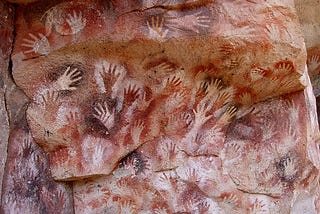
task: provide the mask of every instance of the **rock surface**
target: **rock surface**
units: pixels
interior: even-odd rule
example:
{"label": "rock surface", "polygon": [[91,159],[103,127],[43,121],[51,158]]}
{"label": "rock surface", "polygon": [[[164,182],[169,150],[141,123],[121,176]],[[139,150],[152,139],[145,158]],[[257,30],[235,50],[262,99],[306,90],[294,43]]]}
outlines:
{"label": "rock surface", "polygon": [[[16,34],[12,55],[13,78],[29,99],[26,112],[21,104],[13,104],[19,123],[11,130],[2,203],[4,211],[8,213],[24,210],[28,213],[46,212],[75,213],[302,213],[320,213],[319,167],[320,138],[316,112],[316,102],[306,68],[306,60],[310,73],[312,57],[307,60],[305,47],[293,1],[261,0],[211,0],[129,1],[125,0],[99,1],[88,0],[70,1],[50,0],[17,7],[15,30]],[[65,181],[73,181],[73,191],[66,185]]]}

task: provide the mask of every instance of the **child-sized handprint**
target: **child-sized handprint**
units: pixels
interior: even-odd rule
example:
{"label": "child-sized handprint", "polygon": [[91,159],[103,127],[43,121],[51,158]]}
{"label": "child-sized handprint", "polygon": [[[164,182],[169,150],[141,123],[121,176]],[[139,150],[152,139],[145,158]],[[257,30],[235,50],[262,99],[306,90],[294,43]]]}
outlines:
{"label": "child-sized handprint", "polygon": [[60,76],[56,82],[57,89],[60,90],[76,90],[77,87],[74,85],[83,78],[82,77],[80,70],[79,72],[77,68],[76,68],[72,70],[71,69],[70,65],[63,74],[63,75]]}
{"label": "child-sized handprint", "polygon": [[133,127],[131,129],[131,136],[134,143],[136,145],[140,144],[141,140],[140,141],[141,134],[143,130],[145,127],[145,125],[143,121],[139,120],[135,122],[134,121]]}
{"label": "child-sized handprint", "polygon": [[46,36],[45,37],[42,33],[38,33],[39,38],[33,34],[29,33],[29,35],[31,39],[23,39],[24,43],[23,42],[22,46],[30,48],[29,50],[23,52],[26,53],[26,54],[34,52],[34,53],[42,55],[46,55],[49,54],[50,50],[50,45],[48,40]]}

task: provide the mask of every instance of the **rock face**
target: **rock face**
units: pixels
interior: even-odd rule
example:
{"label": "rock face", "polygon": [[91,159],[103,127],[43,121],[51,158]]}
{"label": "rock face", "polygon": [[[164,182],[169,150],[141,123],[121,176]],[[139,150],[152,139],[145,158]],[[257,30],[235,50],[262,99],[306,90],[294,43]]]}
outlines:
{"label": "rock face", "polygon": [[[6,170],[12,173],[5,175],[4,196],[5,211],[12,212],[28,208],[28,213],[45,212],[69,213],[74,206],[75,213],[302,213],[316,213],[320,211],[319,196],[319,129],[317,123],[316,104],[306,67],[306,52],[293,1],[260,0],[250,1],[219,0],[125,1],[121,0],[105,1],[57,1],[50,0],[17,7],[15,29],[16,35],[12,55],[13,75],[15,82],[30,99],[25,115],[27,123],[15,128],[10,135],[9,155]],[[55,181],[73,181],[73,195],[67,185],[50,180],[49,172]],[[23,185],[23,180],[28,180],[27,187]],[[32,198],[30,203],[24,198]]]}

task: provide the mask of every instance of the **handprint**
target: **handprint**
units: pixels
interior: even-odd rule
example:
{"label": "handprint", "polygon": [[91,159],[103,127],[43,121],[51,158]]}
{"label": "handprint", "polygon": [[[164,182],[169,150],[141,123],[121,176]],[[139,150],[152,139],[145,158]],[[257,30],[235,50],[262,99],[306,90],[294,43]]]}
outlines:
{"label": "handprint", "polygon": [[163,28],[164,24],[164,19],[163,17],[155,16],[157,17],[152,16],[151,19],[151,26],[148,20],[147,23],[147,24],[149,31],[149,36],[152,38],[156,38],[161,39],[165,38],[168,33],[169,29],[164,30]]}
{"label": "handprint", "polygon": [[210,23],[211,21],[209,16],[200,14],[202,13],[201,11],[193,14],[180,17],[168,17],[168,22],[170,25],[170,27],[175,28],[182,30],[189,30],[194,32],[199,33],[199,28],[208,28],[210,27]]}
{"label": "handprint", "polygon": [[169,159],[167,160],[171,160],[171,161],[175,158],[177,153],[176,148],[176,144],[171,141],[167,141],[162,145],[161,146],[161,150],[162,150],[164,155]]}
{"label": "handprint", "polygon": [[56,91],[52,89],[48,89],[50,90],[46,90],[44,94],[41,94],[41,98],[40,103],[44,106],[50,106],[55,105],[58,99],[59,93]]}
{"label": "handprint", "polygon": [[265,205],[261,200],[260,202],[257,198],[254,203],[249,209],[249,213],[252,214],[257,214],[266,212],[265,208],[264,210]]}
{"label": "handprint", "polygon": [[224,196],[223,198],[223,202],[228,205],[232,207],[234,207],[238,206],[239,200],[239,199],[236,195],[232,194],[231,194],[227,196]]}
{"label": "handprint", "polygon": [[140,93],[141,87],[140,89],[137,85],[133,84],[129,84],[129,85],[125,87],[124,92],[124,102],[128,105],[132,104],[135,100],[139,98],[140,94],[139,91]]}
{"label": "handprint", "polygon": [[202,201],[202,202],[198,204],[197,209],[198,207],[198,212],[202,214],[204,214],[208,213],[210,208],[210,204],[206,201]]}
{"label": "handprint", "polygon": [[232,106],[228,108],[223,114],[220,118],[218,122],[219,125],[223,126],[229,123],[234,116],[236,115],[237,109],[235,106]]}
{"label": "handprint", "polygon": [[77,11],[73,11],[73,16],[70,14],[68,14],[68,19],[67,17],[66,21],[69,25],[72,31],[72,34],[76,34],[80,32],[86,25],[86,19],[82,17],[82,12],[80,11],[78,16],[76,12]]}
{"label": "handprint", "polygon": [[266,32],[268,35],[270,40],[276,41],[281,39],[281,37],[280,30],[277,25],[273,24],[270,24],[266,26]]}
{"label": "handprint", "polygon": [[[118,80],[125,75],[126,71],[124,67],[123,66],[110,63],[107,61],[101,61],[103,62],[97,64],[95,67],[95,75],[98,80],[97,84],[98,84],[101,91],[104,92],[111,93],[113,90],[113,88]],[[101,82],[101,78],[103,79]]]}
{"label": "handprint", "polygon": [[320,59],[319,55],[313,55],[309,60],[308,58],[308,63],[307,63],[310,74],[315,74],[316,69],[318,69],[320,65]]}
{"label": "handprint", "polygon": [[125,201],[121,202],[120,206],[121,210],[121,214],[130,214],[135,213],[136,209],[134,204],[130,201]]}
{"label": "handprint", "polygon": [[140,120],[136,121],[135,120],[135,124],[134,122],[132,129],[131,127],[131,136],[134,143],[136,145],[140,144],[140,137],[142,132],[145,127],[144,122]]}
{"label": "handprint", "polygon": [[92,159],[94,167],[95,166],[101,166],[101,165],[103,162],[103,157],[105,149],[100,145],[97,146],[97,148],[96,146],[92,155]]}
{"label": "handprint", "polygon": [[193,111],[195,118],[194,126],[197,127],[199,127],[206,123],[207,121],[213,117],[213,115],[207,115],[209,111],[210,111],[212,107],[212,103],[208,102],[210,103],[205,102],[205,103],[200,102],[197,106],[195,110],[194,108]]}
{"label": "handprint", "polygon": [[296,167],[296,163],[295,162],[292,158],[289,157],[285,159],[283,163],[283,174],[285,178],[290,180],[293,179],[296,174],[297,174],[298,170]]}
{"label": "handprint", "polygon": [[41,55],[45,55],[49,54],[50,50],[50,45],[48,39],[41,33],[38,34],[39,38],[33,34],[29,33],[29,37],[30,35],[31,39],[23,39],[24,43],[21,45],[25,47],[31,48],[30,50],[23,52],[27,54],[33,52]]}
{"label": "handprint", "polygon": [[96,112],[95,114],[94,112],[94,117],[98,119],[105,127],[107,129],[106,134],[109,134],[110,129],[114,126],[115,120],[115,111],[114,107],[110,112],[110,110],[107,103],[105,101],[102,106],[100,102],[98,105],[99,106],[94,107],[94,109]]}
{"label": "handprint", "polygon": [[63,74],[64,75],[60,76],[56,82],[56,86],[58,90],[76,90],[76,86],[74,86],[77,82],[81,80],[82,78],[81,72],[76,68],[72,70],[71,69],[70,65]]}

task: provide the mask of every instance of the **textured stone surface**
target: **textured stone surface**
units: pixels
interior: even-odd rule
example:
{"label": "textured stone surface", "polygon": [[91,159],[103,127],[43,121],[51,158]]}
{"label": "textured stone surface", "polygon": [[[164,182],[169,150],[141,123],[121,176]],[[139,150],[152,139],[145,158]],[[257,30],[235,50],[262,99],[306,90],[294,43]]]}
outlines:
{"label": "textured stone surface", "polygon": [[[30,100],[26,108],[10,99],[17,119],[11,132],[2,203],[3,210],[8,213],[24,211],[28,213],[46,212],[75,213],[304,213],[316,213],[320,211],[319,168],[319,131],[315,107],[316,102],[306,68],[312,58],[307,60],[305,48],[293,1],[259,0],[248,1],[220,0],[125,1],[121,0],[105,1],[57,1],[49,0],[18,7],[16,13],[16,34],[12,56],[14,80]],[[73,193],[65,182],[73,180]],[[50,172],[53,179],[64,182],[56,183],[50,177]]]}
{"label": "textured stone surface", "polygon": [[[14,76],[16,82],[33,101],[28,110],[28,120],[34,137],[50,155],[53,176],[57,179],[72,179],[100,174],[109,174],[120,160],[141,145],[165,135],[175,134],[176,130],[181,130],[180,137],[187,144],[195,139],[199,131],[204,132],[213,127],[224,133],[231,119],[236,113],[237,106],[242,105],[246,106],[269,97],[302,89],[303,85],[299,79],[303,73],[305,58],[305,53],[292,3],[286,3],[285,7],[275,4],[271,6],[263,2],[207,1],[174,2],[166,4],[162,7],[146,2],[132,2],[126,5],[122,0],[109,3],[97,2],[86,8],[84,1],[55,4],[41,2],[32,6],[20,7],[17,12],[17,35],[13,54]],[[209,154],[217,154],[223,146],[223,142],[218,142],[210,148]],[[183,148],[190,153],[197,153],[198,148]],[[176,124],[177,118],[185,119],[184,122]],[[240,7],[239,15],[234,12]]]}
{"label": "textured stone surface", "polygon": [[13,12],[13,8],[6,3],[2,1],[0,3],[0,64],[0,196],[1,198],[2,182],[7,154],[7,147],[9,135],[9,122],[8,115],[6,109],[6,102],[5,104],[6,95],[7,81],[8,77],[9,61],[12,46],[13,32],[14,25],[13,20],[14,13]]}

